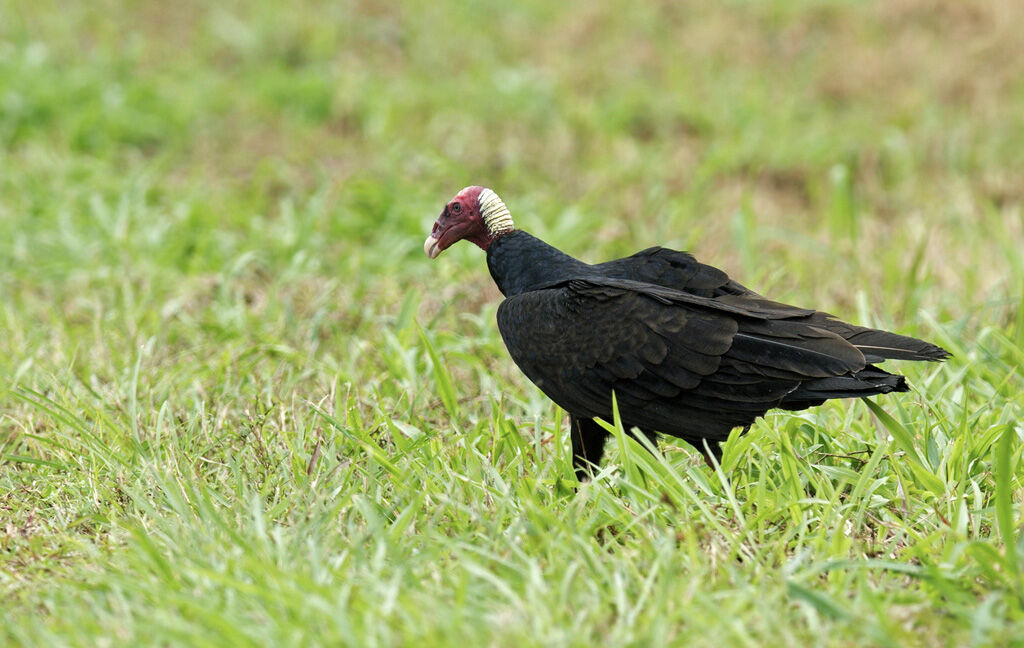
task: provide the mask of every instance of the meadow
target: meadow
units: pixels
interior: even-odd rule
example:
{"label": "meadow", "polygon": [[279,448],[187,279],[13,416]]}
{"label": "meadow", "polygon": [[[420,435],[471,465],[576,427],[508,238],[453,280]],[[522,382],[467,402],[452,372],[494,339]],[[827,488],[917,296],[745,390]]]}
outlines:
{"label": "meadow", "polygon": [[[303,0],[295,3],[0,0],[0,375],[0,644],[11,646],[776,646],[1024,646],[1024,373],[1024,6],[1015,0],[763,1],[698,3]],[[619,429],[598,477],[580,486],[573,480],[564,415],[513,366],[495,328],[496,292],[479,249],[464,243],[429,262],[421,244],[445,201],[468,184],[485,184],[501,194],[520,227],[585,260],[597,262],[657,244],[689,251],[772,298],[931,340],[955,353],[945,364],[889,363],[913,385],[913,392],[770,415],[726,444],[721,470],[710,470],[689,446],[663,441],[652,455]]]}

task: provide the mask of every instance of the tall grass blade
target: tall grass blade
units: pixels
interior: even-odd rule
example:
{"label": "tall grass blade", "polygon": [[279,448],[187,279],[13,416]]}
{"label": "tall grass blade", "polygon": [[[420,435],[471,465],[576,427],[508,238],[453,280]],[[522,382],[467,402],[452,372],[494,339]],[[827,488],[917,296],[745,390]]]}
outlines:
{"label": "tall grass blade", "polygon": [[1019,586],[1024,585],[1019,568],[1018,543],[1018,536],[1013,505],[1013,492],[1012,488],[1016,433],[1012,425],[1005,425],[1001,437],[994,449],[995,505],[998,529],[1005,548],[1005,557],[1008,570],[1014,577],[1015,584]]}

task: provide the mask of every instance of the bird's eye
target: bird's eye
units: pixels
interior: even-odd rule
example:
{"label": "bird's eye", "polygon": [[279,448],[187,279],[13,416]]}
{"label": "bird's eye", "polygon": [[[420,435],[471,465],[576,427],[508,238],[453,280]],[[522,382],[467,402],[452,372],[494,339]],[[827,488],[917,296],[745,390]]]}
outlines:
{"label": "bird's eye", "polygon": [[457,202],[452,204],[451,209],[453,213],[459,213],[461,210],[461,204]]}

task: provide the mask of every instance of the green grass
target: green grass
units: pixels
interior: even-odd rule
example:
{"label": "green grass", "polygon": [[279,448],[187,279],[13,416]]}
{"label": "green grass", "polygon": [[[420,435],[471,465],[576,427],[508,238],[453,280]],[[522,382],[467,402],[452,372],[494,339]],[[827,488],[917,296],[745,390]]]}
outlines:
{"label": "green grass", "polygon": [[[0,643],[7,645],[483,645],[506,646],[1024,645],[1024,460],[1024,62],[1019,55],[1020,3],[782,1],[722,4],[713,8],[662,3],[442,2],[162,3],[0,1],[0,373]],[[505,352],[493,321],[498,296],[478,249],[463,243],[430,263],[421,242],[446,199],[472,182],[500,192],[521,226],[585,260],[603,260],[658,243],[687,250],[778,299],[933,340],[956,353],[945,365],[900,365],[915,391],[867,402],[834,402],[802,414],[774,413],[726,445],[721,472],[709,470],[692,450],[666,442],[654,456],[619,431],[600,476],[574,493],[563,414],[520,375]]]}

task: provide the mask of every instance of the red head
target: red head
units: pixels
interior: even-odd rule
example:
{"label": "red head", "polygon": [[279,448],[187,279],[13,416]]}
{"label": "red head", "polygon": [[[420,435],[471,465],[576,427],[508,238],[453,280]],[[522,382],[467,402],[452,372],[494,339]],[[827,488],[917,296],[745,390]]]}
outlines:
{"label": "red head", "polygon": [[431,258],[435,258],[443,251],[459,240],[466,239],[483,249],[487,250],[494,238],[513,229],[512,219],[506,207],[494,192],[481,186],[470,186],[459,192],[446,206],[434,224],[431,232],[424,244],[424,251]]}

